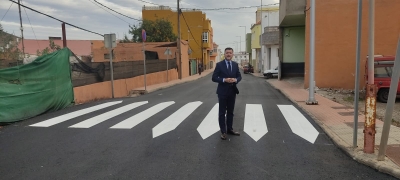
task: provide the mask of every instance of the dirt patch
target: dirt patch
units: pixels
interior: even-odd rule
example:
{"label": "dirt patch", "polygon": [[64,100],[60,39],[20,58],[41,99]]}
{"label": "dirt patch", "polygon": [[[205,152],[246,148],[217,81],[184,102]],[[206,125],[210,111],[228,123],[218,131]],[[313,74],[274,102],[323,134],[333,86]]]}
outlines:
{"label": "dirt patch", "polygon": [[[343,105],[347,107],[355,109],[354,108],[354,91],[350,90],[336,89],[327,88],[323,88],[319,89],[317,87],[316,93],[324,97]],[[398,97],[397,99],[394,108],[392,116],[392,125],[394,125],[400,127],[400,100]],[[384,119],[387,104],[385,103],[377,102],[377,108],[376,106],[377,115],[377,119],[383,121]],[[359,96],[359,113],[364,114],[365,112],[365,93],[364,91],[360,91]]]}

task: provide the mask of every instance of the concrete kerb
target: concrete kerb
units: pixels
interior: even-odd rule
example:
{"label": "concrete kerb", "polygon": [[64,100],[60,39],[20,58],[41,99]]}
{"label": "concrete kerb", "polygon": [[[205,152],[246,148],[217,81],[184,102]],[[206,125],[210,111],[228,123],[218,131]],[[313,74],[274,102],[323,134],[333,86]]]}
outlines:
{"label": "concrete kerb", "polygon": [[266,82],[268,83],[277,90],[284,95],[291,101],[297,105],[304,111],[322,128],[335,144],[336,145],[344,152],[358,162],[371,167],[374,168],[379,171],[393,176],[397,178],[400,178],[400,170],[394,163],[390,164],[386,161],[391,161],[386,158],[385,157],[385,161],[379,161],[376,159],[377,153],[374,154],[369,157],[364,154],[361,149],[355,149],[350,145],[344,141],[333,131],[322,122],[317,119],[313,114],[304,108],[300,106],[300,104],[289,96],[283,91],[276,87],[272,84],[267,81]]}
{"label": "concrete kerb", "polygon": [[[142,90],[131,90],[130,97],[135,97],[141,95],[150,93],[167,88],[177,85],[193,81],[203,78],[208,75],[208,74],[213,72],[213,68],[212,70],[208,70],[208,72],[205,72],[203,76],[198,76],[197,78],[187,79],[182,79],[173,83],[168,84],[167,82],[164,86],[162,86],[152,89],[150,89],[146,91]],[[195,76],[197,75],[192,75]]]}

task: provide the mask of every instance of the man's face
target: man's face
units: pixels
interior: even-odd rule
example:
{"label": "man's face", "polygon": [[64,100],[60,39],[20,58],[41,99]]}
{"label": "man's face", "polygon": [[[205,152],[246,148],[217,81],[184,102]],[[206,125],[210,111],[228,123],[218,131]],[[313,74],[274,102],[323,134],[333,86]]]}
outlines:
{"label": "man's face", "polygon": [[225,59],[230,60],[231,60],[233,55],[233,51],[231,50],[226,50],[224,56],[225,54]]}

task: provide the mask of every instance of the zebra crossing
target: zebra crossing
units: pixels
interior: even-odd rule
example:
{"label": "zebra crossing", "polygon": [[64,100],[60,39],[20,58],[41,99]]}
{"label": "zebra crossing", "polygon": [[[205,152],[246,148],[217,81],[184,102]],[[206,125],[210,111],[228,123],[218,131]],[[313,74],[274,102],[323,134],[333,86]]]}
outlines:
{"label": "zebra crossing", "polygon": [[[301,112],[292,105],[277,105],[280,111],[293,133],[313,144],[316,140],[319,134],[319,133]],[[268,133],[267,122],[261,104],[246,104],[245,109],[244,127],[243,131],[250,136],[253,140],[257,142]],[[153,138],[156,138],[176,129],[179,125],[201,106],[204,103],[200,101],[195,101],[187,103],[167,117],[154,127],[152,129]],[[90,128],[119,115],[149,103],[148,101],[142,101],[140,102],[134,102],[100,114],[70,126],[67,128]],[[131,129],[175,103],[174,101],[167,101],[152,106],[108,128],[111,129]],[[63,122],[97,111],[122,103],[122,101],[116,101],[114,102],[108,102],[72,112],[62,115],[30,125],[30,127],[50,127]],[[218,113],[218,103],[216,103],[207,114],[198,127],[197,130],[203,141],[215,133],[219,132]]]}

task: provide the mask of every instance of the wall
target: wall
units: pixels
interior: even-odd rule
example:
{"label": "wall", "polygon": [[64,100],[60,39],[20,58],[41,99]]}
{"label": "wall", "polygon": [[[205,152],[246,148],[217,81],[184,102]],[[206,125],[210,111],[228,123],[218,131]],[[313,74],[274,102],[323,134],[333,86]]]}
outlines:
{"label": "wall", "polygon": [[[269,46],[266,46],[264,50],[265,54],[265,55],[264,70],[275,69],[277,67],[279,63],[279,59],[278,54],[279,45],[273,45]],[[267,62],[269,57],[268,50],[268,48],[271,48],[271,67],[268,67],[268,62]]]}
{"label": "wall", "polygon": [[[89,85],[77,87],[74,88],[74,95],[76,104],[80,104],[102,99],[107,99],[112,98],[111,84],[110,80],[105,82],[97,83]],[[121,97],[125,97],[129,94],[131,90],[142,87],[144,90],[144,75],[132,78],[116,80],[114,82],[114,97],[117,98]],[[166,76],[166,71],[161,72],[146,74],[146,86],[162,83],[167,81]],[[178,79],[178,73],[174,68],[168,71],[169,81]]]}
{"label": "wall", "polygon": [[303,27],[289,27],[283,29],[283,48],[282,69],[282,76],[304,76],[304,70],[305,38],[305,28]]}
{"label": "wall", "polygon": [[181,41],[181,46],[182,52],[181,50],[182,54],[181,56],[182,58],[182,78],[184,78],[190,76],[189,65],[189,60],[188,49],[188,45],[186,41]]}
{"label": "wall", "polygon": [[251,30],[252,34],[251,39],[251,48],[254,49],[260,48],[260,32],[261,34],[260,29],[260,24],[256,24],[256,26],[255,24]]}
{"label": "wall", "polygon": [[[280,9],[279,22],[280,22],[279,24],[284,26],[290,24],[290,22],[284,22],[286,18],[291,17],[289,16],[303,15],[305,10],[306,2],[308,0],[280,0],[280,4],[279,9]],[[331,2],[335,2],[335,0],[331,0]]]}
{"label": "wall", "polygon": [[[321,88],[324,87],[354,89],[355,78],[356,44],[357,20],[357,0],[336,0],[334,1],[316,1],[316,15],[315,54],[315,75],[316,85]],[[386,0],[375,1],[375,54],[390,55],[395,55],[400,28],[399,18],[400,20],[400,1]],[[360,86],[362,89],[365,85],[364,79],[366,57],[368,53],[368,1],[363,1],[361,58],[360,77]],[[309,68],[309,11],[307,11],[306,35],[305,68],[306,74],[308,74]],[[305,87],[308,87],[308,78],[305,78]]]}
{"label": "wall", "polygon": [[[113,56],[113,62],[128,61],[143,61],[144,56],[143,55],[143,43],[117,43],[117,45],[114,49]],[[105,54],[109,54],[109,50],[104,47],[103,41],[94,43],[92,46],[92,53],[93,55],[92,62],[109,62],[109,58],[105,59],[104,56]],[[173,42],[145,42],[145,51],[154,51],[158,53],[159,59],[167,59],[167,56],[163,54],[166,50],[166,47],[156,47],[163,45],[170,44]],[[174,47],[169,47],[172,53],[169,57],[169,59],[175,58],[176,46]]]}
{"label": "wall", "polygon": [[[194,10],[196,11],[190,10],[186,10],[182,11],[182,15],[183,14],[180,18],[181,22],[180,26],[181,28],[181,40],[188,40],[189,37],[189,43],[192,50],[191,58],[198,59],[198,60],[202,58],[202,32],[207,32],[211,31],[211,21],[206,19],[206,15],[201,12],[203,11]],[[176,35],[178,34],[177,25],[177,12],[171,10],[167,8],[162,9],[161,7],[146,7],[146,9],[142,10],[142,15],[143,19],[149,20],[164,19],[172,23],[173,31]],[[187,31],[190,29],[190,32]]]}
{"label": "wall", "polygon": [[263,19],[262,23],[263,27],[270,26],[279,26],[279,9],[275,9],[277,10],[273,10],[263,11]]}

